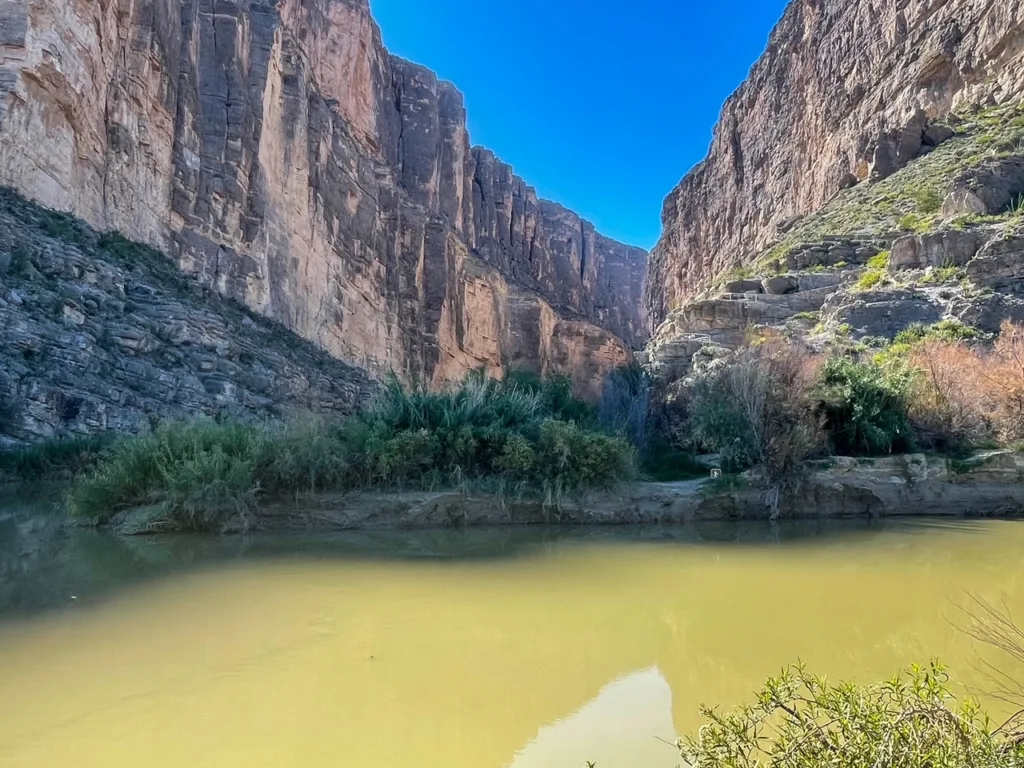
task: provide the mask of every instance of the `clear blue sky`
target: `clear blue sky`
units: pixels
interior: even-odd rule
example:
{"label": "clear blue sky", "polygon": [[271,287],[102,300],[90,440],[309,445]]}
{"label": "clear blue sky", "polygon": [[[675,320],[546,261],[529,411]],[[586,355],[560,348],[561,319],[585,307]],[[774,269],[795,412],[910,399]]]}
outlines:
{"label": "clear blue sky", "polygon": [[492,149],[545,198],[558,201],[590,220],[606,235],[649,249],[659,239],[662,201],[684,174],[705,156],[722,103],[741,82],[766,45],[769,33],[785,7],[782,0],[397,0],[369,0],[387,46],[395,54],[427,66],[454,83],[465,95],[472,142]]}

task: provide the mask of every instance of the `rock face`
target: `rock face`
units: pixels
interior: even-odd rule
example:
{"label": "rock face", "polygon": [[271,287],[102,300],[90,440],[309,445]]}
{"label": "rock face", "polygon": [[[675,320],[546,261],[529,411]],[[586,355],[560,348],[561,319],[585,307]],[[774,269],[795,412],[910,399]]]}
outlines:
{"label": "rock face", "polygon": [[144,432],[161,419],[222,415],[259,420],[284,417],[295,411],[316,411],[337,415],[348,414],[371,398],[376,387],[363,370],[340,361],[281,327],[185,277],[165,255],[118,238],[104,238],[67,218],[53,215],[6,191],[0,192],[0,393],[0,443],[107,431]]}
{"label": "rock face", "polygon": [[655,326],[663,320],[670,308],[694,297],[714,278],[764,248],[797,217],[815,210],[851,183],[850,173],[860,181],[884,178],[949,135],[927,122],[962,106],[1007,102],[1024,98],[1024,0],[936,0],[929,2],[879,2],[875,0],[793,0],[770,38],[767,50],[752,70],[749,78],[726,103],[707,158],[666,198],[663,214],[664,235],[651,257],[645,300]]}
{"label": "rock face", "polygon": [[626,361],[648,336],[641,298],[646,253],[604,238],[574,213],[543,200],[491,152],[470,146],[461,94],[425,69],[387,54],[364,0],[12,0],[0,4],[0,182],[49,207],[71,211],[101,230],[116,230],[166,251],[205,284],[277,321],[336,356],[378,374],[387,370],[437,383],[483,366],[497,375],[520,364],[544,372],[571,372],[582,387],[595,384],[600,372]]}

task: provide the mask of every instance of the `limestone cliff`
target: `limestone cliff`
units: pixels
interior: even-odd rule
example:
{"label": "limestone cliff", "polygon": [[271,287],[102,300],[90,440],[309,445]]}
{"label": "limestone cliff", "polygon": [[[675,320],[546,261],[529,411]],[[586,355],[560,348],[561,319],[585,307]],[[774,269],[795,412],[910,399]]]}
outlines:
{"label": "limestone cliff", "polygon": [[942,137],[928,136],[928,121],[962,108],[1018,101],[1024,98],[1024,0],[793,0],[770,38],[767,50],[724,108],[708,155],[666,199],[663,214],[664,235],[652,255],[644,300],[655,324],[662,322],[671,309],[689,301],[730,268],[749,262],[791,228],[798,218],[818,209],[844,188],[887,178]]}
{"label": "limestone cliff", "polygon": [[166,251],[206,284],[281,323],[335,355],[378,374],[388,369],[437,383],[482,366],[497,374],[519,364],[545,372],[571,372],[580,385],[593,387],[603,371],[624,361],[648,334],[641,299],[645,253],[602,237],[572,212],[543,200],[492,153],[470,146],[461,94],[427,70],[387,54],[365,0],[1,0],[0,10],[0,182],[49,207],[71,211],[99,229],[116,230]]}

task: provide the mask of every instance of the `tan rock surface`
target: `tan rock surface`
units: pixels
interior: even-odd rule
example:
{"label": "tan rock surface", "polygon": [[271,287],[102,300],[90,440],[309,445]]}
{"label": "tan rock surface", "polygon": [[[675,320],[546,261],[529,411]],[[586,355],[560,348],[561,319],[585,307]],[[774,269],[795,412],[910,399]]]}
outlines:
{"label": "tan rock surface", "polygon": [[572,212],[543,200],[492,153],[470,146],[461,94],[427,70],[388,55],[364,0],[8,0],[0,5],[0,182],[45,205],[75,213],[99,229],[114,229],[167,251],[202,282],[276,320],[340,358],[379,374],[388,370],[437,382],[483,365],[499,376],[515,363],[550,372],[572,372],[586,388],[607,366],[624,361],[648,336],[641,298],[645,253],[602,237]]}
{"label": "tan rock surface", "polygon": [[716,277],[766,246],[797,217],[816,210],[850,182],[850,173],[860,180],[887,175],[911,159],[927,138],[926,120],[963,106],[1014,101],[1024,98],[1024,0],[921,0],[905,2],[870,0],[793,0],[770,38],[767,50],[751,71],[750,76],[725,105],[707,158],[668,196],[663,210],[664,236],[652,254],[645,298],[654,326],[662,321],[670,309],[692,298]]}

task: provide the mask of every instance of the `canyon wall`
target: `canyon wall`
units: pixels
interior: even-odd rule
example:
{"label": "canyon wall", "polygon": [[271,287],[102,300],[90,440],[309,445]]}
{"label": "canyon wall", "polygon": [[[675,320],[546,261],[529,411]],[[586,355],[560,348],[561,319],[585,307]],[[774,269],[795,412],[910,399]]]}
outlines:
{"label": "canyon wall", "polygon": [[492,153],[469,145],[462,96],[427,70],[387,54],[365,0],[0,0],[0,182],[47,206],[72,212],[100,230],[115,230],[164,250],[204,283],[277,321],[339,358],[378,374],[390,369],[437,384],[483,366],[498,376],[515,366],[572,374],[581,388],[593,390],[606,370],[627,361],[649,333],[641,296],[646,254],[603,237],[571,211],[543,200]]}
{"label": "canyon wall", "polygon": [[921,150],[926,121],[962,109],[1024,99],[1024,0],[792,0],[771,36],[765,53],[753,67],[747,80],[726,103],[707,156],[666,199],[663,211],[663,235],[650,260],[644,299],[653,323],[660,323],[671,309],[697,296],[711,281],[771,244],[799,217],[819,208],[841,189],[868,179],[878,181],[902,167]]}

